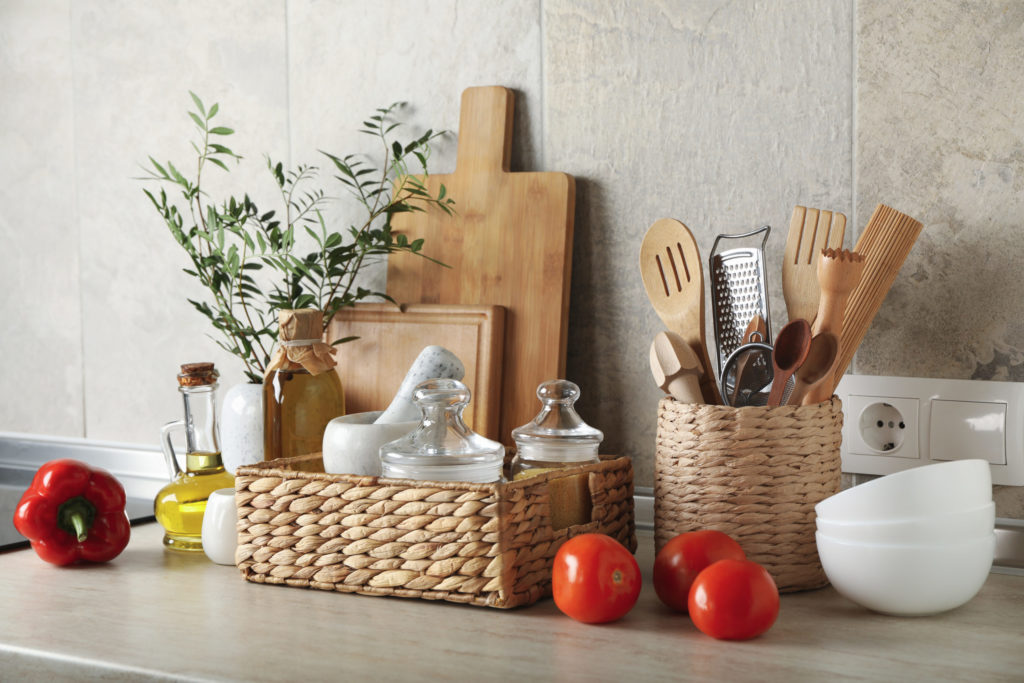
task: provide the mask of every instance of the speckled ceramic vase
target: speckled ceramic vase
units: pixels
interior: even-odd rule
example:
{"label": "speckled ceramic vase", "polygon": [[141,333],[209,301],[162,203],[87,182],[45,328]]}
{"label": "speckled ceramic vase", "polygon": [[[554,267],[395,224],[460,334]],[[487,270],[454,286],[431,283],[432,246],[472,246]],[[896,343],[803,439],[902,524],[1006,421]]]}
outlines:
{"label": "speckled ceramic vase", "polygon": [[233,473],[240,466],[262,462],[264,458],[264,437],[262,397],[262,384],[243,383],[234,386],[225,394],[221,416],[220,431],[220,441],[223,462],[227,470]]}

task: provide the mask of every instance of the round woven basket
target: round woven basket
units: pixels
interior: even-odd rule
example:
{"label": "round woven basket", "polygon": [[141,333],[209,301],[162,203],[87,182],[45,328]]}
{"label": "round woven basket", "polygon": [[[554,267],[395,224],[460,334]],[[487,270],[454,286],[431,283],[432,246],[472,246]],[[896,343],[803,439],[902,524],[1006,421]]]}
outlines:
{"label": "round woven basket", "polygon": [[843,415],[840,400],[834,396],[828,401],[811,406],[755,407],[732,408],[718,405],[684,404],[667,397],[660,402],[657,435],[655,483],[655,543],[658,550],[676,534],[699,529],[715,529],[731,535],[741,546],[749,558],[767,568],[782,593],[818,588],[828,584],[816,551],[814,505],[840,490],[840,450]]}

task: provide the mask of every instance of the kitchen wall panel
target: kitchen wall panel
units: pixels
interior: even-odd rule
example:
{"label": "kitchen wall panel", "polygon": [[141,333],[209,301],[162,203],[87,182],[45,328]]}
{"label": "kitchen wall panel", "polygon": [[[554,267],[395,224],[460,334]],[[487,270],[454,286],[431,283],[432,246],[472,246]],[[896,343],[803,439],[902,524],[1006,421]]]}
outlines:
{"label": "kitchen wall panel", "polygon": [[[323,163],[316,150],[372,151],[355,129],[371,109],[403,98],[411,133],[429,126],[457,130],[460,92],[470,85],[503,84],[515,89],[517,112],[512,168],[565,171],[578,179],[568,375],[582,386],[581,414],[607,434],[604,450],[635,456],[639,486],[650,485],[657,401],[646,363],[649,340],[663,326],[645,298],[635,261],[643,232],[657,217],[673,216],[690,225],[706,258],[716,234],[773,225],[768,255],[774,330],[786,321],[778,273],[791,207],[801,202],[849,213],[849,246],[879,200],[922,219],[926,227],[854,363],[859,373],[1024,381],[1024,326],[1018,314],[1024,288],[1013,276],[1024,263],[1019,217],[1024,214],[1024,137],[1019,94],[1024,76],[1024,6],[1016,2],[987,3],[790,0],[774,3],[648,0],[626,4],[581,0],[433,0],[414,9],[407,3],[312,0],[174,0],[145,4],[126,0],[7,1],[0,4],[0,232],[0,316],[14,323],[0,337],[0,355],[9,360],[0,389],[18,399],[0,402],[0,430],[43,432],[154,444],[159,426],[180,412],[173,379],[180,362],[209,358],[221,365],[226,387],[242,379],[240,366],[206,337],[210,326],[184,300],[202,293],[180,270],[186,261],[139,188],[145,155],[191,162],[188,88],[222,104],[221,122],[238,130],[230,144],[247,158],[231,175],[212,178],[216,191],[251,191],[264,205],[275,198],[261,155],[266,152],[286,163]],[[1024,518],[1024,493],[999,489],[999,514]],[[432,171],[451,171],[455,148],[453,134],[436,147]],[[355,214],[342,208],[332,220],[346,224]],[[384,284],[380,270],[366,283]]]}
{"label": "kitchen wall panel", "polygon": [[175,380],[179,363],[213,359],[222,370],[224,387],[242,379],[240,365],[206,338],[213,328],[185,300],[202,294],[182,269],[186,258],[141,190],[142,164],[148,155],[176,162],[183,172],[192,174],[195,160],[189,144],[194,128],[186,113],[192,106],[189,89],[222,106],[218,120],[238,131],[229,144],[248,159],[231,177],[211,167],[212,187],[237,192],[270,193],[273,183],[265,173],[261,153],[287,156],[287,93],[285,11],[284,0],[224,0],[214,3],[197,0],[151,3],[85,0],[72,3],[75,134],[82,260],[81,277],[82,317],[85,363],[85,435],[92,438],[156,444],[160,425],[181,415]]}
{"label": "kitchen wall panel", "polygon": [[[540,3],[511,0],[484,3],[464,0],[434,0],[416,12],[404,3],[313,0],[293,0],[288,4],[291,140],[296,163],[311,163],[327,170],[318,149],[338,154],[361,153],[379,161],[383,157],[373,138],[358,132],[361,122],[377,108],[404,101],[399,118],[407,123],[405,141],[429,128],[451,132],[435,143],[429,167],[431,173],[451,173],[454,169],[461,92],[472,85],[505,85],[516,92],[512,170],[540,170],[541,88]],[[332,182],[332,195],[344,197],[331,208],[330,219],[343,230],[362,217],[358,207],[345,195],[339,183]],[[383,267],[374,267],[361,282],[374,289],[383,289],[386,279]],[[429,242],[424,250],[444,261],[444,254],[432,251]]]}
{"label": "kitchen wall panel", "polygon": [[[544,151],[546,166],[577,176],[577,206],[569,346],[569,376],[581,384],[580,412],[606,433],[604,451],[634,456],[639,485],[652,485],[658,391],[649,375],[648,348],[653,335],[664,327],[648,303],[638,272],[638,254],[644,231],[659,217],[676,217],[693,230],[706,265],[716,234],[746,231],[767,223],[773,227],[767,254],[773,331],[786,322],[780,279],[782,253],[793,204],[802,203],[849,213],[851,206],[851,3],[809,1],[765,4],[717,2],[625,4],[578,0],[553,0],[545,3],[545,114]],[[706,334],[714,342],[710,322]]]}
{"label": "kitchen wall panel", "polygon": [[[1024,280],[1017,276],[1024,268],[1024,110],[1021,97],[1024,81],[1024,2],[965,3],[949,0],[920,3],[895,3],[884,0],[857,0],[857,147],[856,151],[857,225],[864,226],[878,201],[890,204],[921,220],[925,227],[857,354],[854,370],[861,374],[1024,381]],[[1000,516],[1024,517],[1024,491],[997,488],[997,511]]]}
{"label": "kitchen wall panel", "polygon": [[0,339],[0,358],[4,359],[0,391],[0,430],[42,432],[68,436],[79,436],[83,430],[81,316],[78,286],[79,255],[73,146],[73,109],[70,77],[71,55],[68,1],[41,3],[30,0],[14,0],[0,4],[0,245],[0,320],[4,321]]}

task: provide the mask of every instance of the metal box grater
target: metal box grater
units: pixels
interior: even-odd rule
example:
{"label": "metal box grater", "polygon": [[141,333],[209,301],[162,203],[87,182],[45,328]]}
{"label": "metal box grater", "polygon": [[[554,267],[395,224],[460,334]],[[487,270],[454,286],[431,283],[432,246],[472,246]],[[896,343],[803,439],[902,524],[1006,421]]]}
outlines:
{"label": "metal box grater", "polygon": [[[721,371],[724,359],[742,344],[742,338],[746,328],[755,315],[760,314],[765,322],[767,333],[766,343],[771,341],[771,326],[764,259],[764,249],[771,227],[766,225],[750,232],[734,235],[719,235],[715,240],[710,257],[710,275],[712,307],[718,366]],[[738,247],[718,252],[722,240],[737,240],[754,238],[758,235],[763,235],[758,246]]]}

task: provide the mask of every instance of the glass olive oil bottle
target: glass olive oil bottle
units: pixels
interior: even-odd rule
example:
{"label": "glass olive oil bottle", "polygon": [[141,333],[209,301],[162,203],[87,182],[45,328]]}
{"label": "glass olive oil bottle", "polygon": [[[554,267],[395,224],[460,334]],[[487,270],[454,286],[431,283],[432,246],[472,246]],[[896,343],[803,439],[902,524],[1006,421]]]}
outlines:
{"label": "glass olive oil bottle", "polygon": [[[208,498],[214,490],[234,487],[234,477],[225,470],[218,445],[216,406],[217,372],[212,363],[183,364],[178,379],[184,405],[184,419],[167,424],[162,430],[162,443],[171,481],[158,492],[154,502],[154,514],[165,530],[163,544],[170,549],[186,551],[202,551],[202,522]],[[185,470],[179,467],[171,441],[171,432],[184,428],[186,436]]]}

